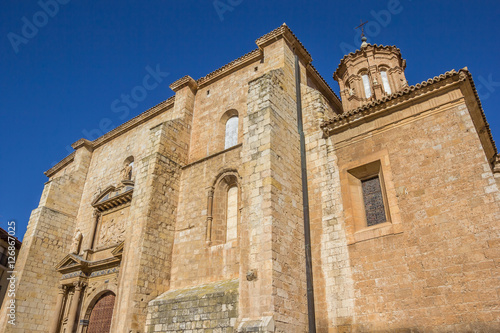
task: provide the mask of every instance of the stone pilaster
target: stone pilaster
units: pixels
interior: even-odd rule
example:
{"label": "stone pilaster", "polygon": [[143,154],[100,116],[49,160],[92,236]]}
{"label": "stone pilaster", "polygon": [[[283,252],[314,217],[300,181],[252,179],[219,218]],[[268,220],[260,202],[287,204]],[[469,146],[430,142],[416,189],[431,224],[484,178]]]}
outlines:
{"label": "stone pilaster", "polygon": [[[241,238],[240,296],[238,332],[304,332],[307,326],[305,265],[301,185],[299,137],[297,127],[293,59],[293,54],[287,49],[285,53],[285,65],[283,69],[271,71],[259,78],[249,83],[248,108],[247,115],[244,121],[244,141],[242,155],[243,169],[242,194],[247,205],[242,209]],[[254,273],[249,275],[257,278],[246,278],[249,272]]]}
{"label": "stone pilaster", "polygon": [[135,190],[131,205],[132,215],[127,230],[122,266],[120,272],[119,290],[111,330],[115,332],[143,332],[146,319],[148,302],[167,290],[170,284],[170,269],[180,182],[181,167],[187,163],[194,98],[194,90],[191,85],[185,84],[180,87],[176,86],[177,91],[174,111],[178,118],[160,124],[150,129],[146,156],[141,160],[136,162]]}
{"label": "stone pilaster", "polygon": [[[85,144],[75,146],[73,161],[63,169],[54,174],[45,185],[40,202],[39,207],[32,212],[21,250],[16,263],[16,307],[24,310],[16,312],[16,326],[7,323],[6,307],[2,307],[0,314],[0,332],[48,332],[50,328],[50,319],[56,311],[58,290],[58,281],[61,275],[54,269],[57,264],[70,250],[71,242],[75,229],[75,220],[80,204],[81,197],[92,153],[92,148]],[[4,301],[10,300],[7,296]]]}

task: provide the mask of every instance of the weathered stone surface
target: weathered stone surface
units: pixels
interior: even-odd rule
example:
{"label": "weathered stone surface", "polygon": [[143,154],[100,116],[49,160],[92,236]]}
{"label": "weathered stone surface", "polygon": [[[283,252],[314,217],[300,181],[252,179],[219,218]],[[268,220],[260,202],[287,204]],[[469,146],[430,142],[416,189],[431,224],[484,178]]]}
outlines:
{"label": "weathered stone surface", "polygon": [[[403,62],[398,50],[379,46],[368,49],[373,98],[363,99],[342,91],[343,105],[313,68],[309,54],[285,25],[256,41],[259,48],[197,81],[185,76],[171,85],[176,95],[91,143],[82,139],[73,145],[77,151],[52,169],[38,208],[33,211],[17,265],[17,327],[6,325],[4,307],[0,313],[0,332],[60,332],[68,327],[71,309],[80,333],[101,295],[116,294],[111,332],[269,332],[304,333],[308,329],[303,200],[297,110],[295,55],[298,59],[307,167],[314,296],[317,332],[418,331],[492,332],[500,330],[498,303],[500,204],[498,156],[468,70],[454,71],[412,87],[406,87]],[[381,180],[376,205],[384,208],[385,220],[371,226],[367,221],[361,182],[375,175]],[[347,80],[359,89],[365,60],[361,51],[350,57],[337,79]],[[226,121],[238,117],[236,145],[225,147]],[[386,71],[393,95],[384,94],[380,71]],[[95,204],[109,192],[124,194],[108,202]],[[53,330],[46,318],[59,316],[63,323]],[[73,240],[79,231],[83,236],[79,252]],[[131,175],[123,173],[132,160]],[[127,195],[114,189],[130,187]]]}
{"label": "weathered stone surface", "polygon": [[224,281],[177,290],[168,291],[149,303],[146,324],[146,332],[163,332],[167,333],[182,332],[190,332],[194,333],[209,332],[231,333],[236,332],[234,328],[238,317],[238,290],[239,282],[237,278],[233,280]]}

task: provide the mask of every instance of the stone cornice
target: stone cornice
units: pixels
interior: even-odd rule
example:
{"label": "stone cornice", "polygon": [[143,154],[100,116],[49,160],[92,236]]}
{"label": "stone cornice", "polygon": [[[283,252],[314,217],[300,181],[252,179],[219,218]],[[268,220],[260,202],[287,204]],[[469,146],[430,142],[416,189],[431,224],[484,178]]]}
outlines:
{"label": "stone cornice", "polygon": [[67,156],[51,168],[43,173],[45,174],[45,175],[50,178],[51,177],[59,171],[74,161],[75,153],[76,152],[73,152]]}
{"label": "stone cornice", "polygon": [[456,79],[449,82],[453,83],[458,81],[458,72],[453,70],[432,79],[430,79],[419,84],[413,85],[393,94],[377,100],[372,101],[360,107],[343,113],[332,118],[321,125],[325,134],[330,135],[348,128],[354,126],[355,124],[365,120],[365,118],[377,116],[388,109],[392,108],[431,90],[430,86],[439,83],[441,84],[438,86],[432,86],[433,90],[441,88],[445,86],[444,81],[448,79],[453,78],[456,74]]}
{"label": "stone cornice", "polygon": [[[259,38],[256,41],[258,48],[238,58],[197,80],[196,81],[198,88],[203,87],[249,64],[262,59],[264,54],[263,48],[281,38],[284,38],[298,53],[304,61],[307,66],[312,60],[311,56],[300,41],[284,23],[282,26]],[[313,69],[320,78],[328,88],[324,90],[330,90],[335,97],[333,98],[338,100],[338,98],[317,71],[313,67]]]}
{"label": "stone cornice", "polygon": [[263,53],[260,49],[256,49],[236,59],[212,72],[203,77],[198,79],[196,82],[199,88],[201,88],[237,70],[246,66],[251,63],[262,59]]}
{"label": "stone cornice", "polygon": [[[108,142],[122,134],[136,127],[154,117],[164,112],[174,105],[175,95],[154,106],[105,134],[93,141],[89,141],[82,138],[72,144],[73,149],[77,149],[83,146],[88,147],[91,151]],[[74,160],[75,152],[73,152],[53,167],[45,172],[43,173],[49,178]]]}
{"label": "stone cornice", "polygon": [[71,147],[75,150],[76,150],[82,147],[85,147],[91,151],[93,150],[93,146],[92,142],[84,138],[81,138],[71,145]]}
{"label": "stone cornice", "polygon": [[175,92],[176,92],[183,88],[187,86],[195,93],[198,87],[197,82],[188,75],[187,75],[172,83],[169,87]]}
{"label": "stone cornice", "polygon": [[304,46],[285,23],[281,26],[256,40],[256,43],[261,51],[266,46],[272,43],[281,38],[284,38],[296,51],[304,61],[307,66],[312,60],[311,56]]}
{"label": "stone cornice", "polygon": [[373,101],[358,108],[336,116],[321,125],[325,135],[329,136],[353,127],[369,118],[375,118],[384,114],[407,102],[412,102],[424,94],[447,88],[452,85],[468,82],[472,88],[479,110],[482,119],[484,123],[484,129],[496,154],[497,150],[476,89],[471,75],[467,68],[463,68],[458,71],[452,70],[443,74],[418,84],[411,86],[391,95],[378,100]]}
{"label": "stone cornice", "polygon": [[164,112],[169,108],[173,107],[175,100],[175,95],[166,100],[154,106],[133,118],[100,137],[92,142],[94,149],[115,138],[123,133],[128,131],[131,129],[136,127],[154,117]]}

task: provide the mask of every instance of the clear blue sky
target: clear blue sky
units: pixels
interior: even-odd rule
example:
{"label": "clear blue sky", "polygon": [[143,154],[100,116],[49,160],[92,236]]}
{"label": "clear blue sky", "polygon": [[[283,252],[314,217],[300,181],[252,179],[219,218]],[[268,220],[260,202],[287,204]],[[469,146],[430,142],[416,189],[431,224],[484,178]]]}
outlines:
{"label": "clear blue sky", "polygon": [[[0,226],[5,228],[8,220],[17,220],[19,238],[23,237],[31,210],[37,207],[46,177],[42,173],[68,154],[67,146],[86,135],[93,140],[96,135],[120,124],[174,94],[167,85],[186,74],[197,79],[255,48],[256,39],[286,22],[312,55],[314,65],[337,93],[338,86],[331,77],[346,49],[360,44],[353,29],[362,19],[372,21],[367,31],[370,43],[398,46],[407,62],[406,77],[411,85],[451,70],[468,66],[476,82],[493,135],[498,143],[500,136],[500,116],[497,109],[500,104],[499,33],[500,2],[455,0],[439,1],[396,0],[386,1],[258,1],[254,0],[160,1],[93,1],[61,0],[57,9],[53,4],[55,0],[29,1],[5,0],[0,5],[0,143]],[[152,90],[136,89],[136,100],[127,106],[120,98],[142,84],[148,69],[156,71],[157,65],[162,73]]]}

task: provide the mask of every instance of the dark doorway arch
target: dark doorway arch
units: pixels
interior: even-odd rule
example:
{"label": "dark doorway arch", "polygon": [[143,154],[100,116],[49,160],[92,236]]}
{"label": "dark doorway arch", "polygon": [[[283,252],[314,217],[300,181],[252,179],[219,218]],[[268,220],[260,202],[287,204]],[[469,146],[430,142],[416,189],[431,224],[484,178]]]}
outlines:
{"label": "dark doorway arch", "polygon": [[102,295],[93,306],[92,311],[90,315],[88,328],[86,333],[109,333],[110,329],[113,312],[114,305],[115,301],[115,295],[111,292],[107,292]]}

